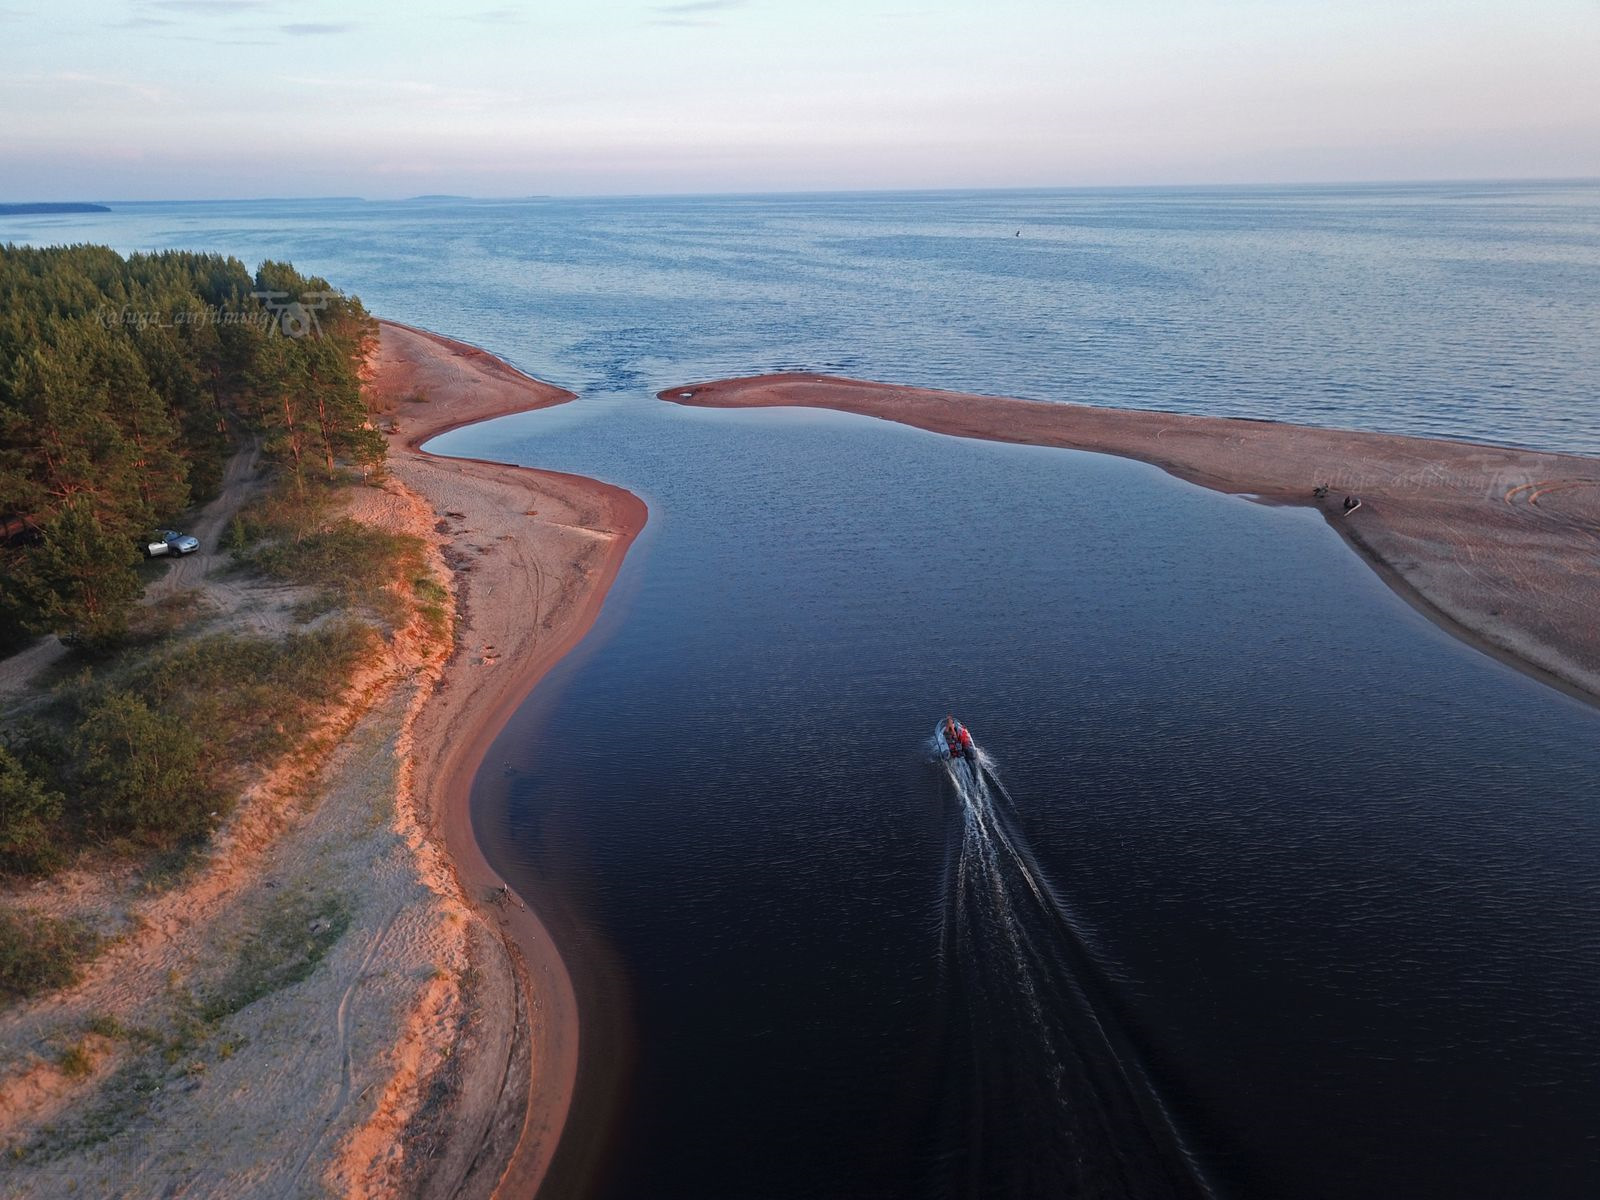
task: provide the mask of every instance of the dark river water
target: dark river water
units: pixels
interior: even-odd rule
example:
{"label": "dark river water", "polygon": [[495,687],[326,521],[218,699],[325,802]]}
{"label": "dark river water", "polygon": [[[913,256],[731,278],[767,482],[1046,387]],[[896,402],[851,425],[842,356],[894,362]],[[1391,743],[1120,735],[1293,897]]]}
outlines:
{"label": "dark river water", "polygon": [[[652,511],[593,639],[535,695],[492,750],[478,783],[481,829],[510,875],[554,919],[563,952],[604,965],[589,984],[620,998],[634,1046],[604,1196],[1592,1196],[1600,1192],[1600,915],[1597,714],[1455,642],[1390,594],[1315,516],[1208,493],[1141,465],[1085,454],[961,441],[834,413],[686,411],[634,396],[589,401],[450,434],[432,448],[586,472],[636,489]],[[929,759],[928,736],[946,710],[968,721],[993,766],[965,790]]]}
{"label": "dark river water", "polygon": [[[402,204],[336,201],[131,205],[93,216],[5,218],[0,238],[206,249],[293,262],[361,295],[373,311],[476,342],[584,396],[578,403],[451,434],[434,448],[592,474],[638,491],[651,513],[594,633],[533,695],[490,753],[474,799],[490,855],[546,915],[576,976],[585,1022],[578,1113],[589,1140],[565,1143],[556,1174],[574,1192],[599,1146],[590,1192],[607,1198],[1042,1197],[1592,1197],[1600,1195],[1600,716],[1451,640],[1387,591],[1315,516],[1210,494],[1136,464],[1083,454],[958,441],[843,415],[682,411],[650,396],[685,381],[793,367],[1015,395],[1600,450],[1600,184],[1418,186]],[[989,761],[971,777],[930,762],[928,735],[950,710],[970,724]]]}

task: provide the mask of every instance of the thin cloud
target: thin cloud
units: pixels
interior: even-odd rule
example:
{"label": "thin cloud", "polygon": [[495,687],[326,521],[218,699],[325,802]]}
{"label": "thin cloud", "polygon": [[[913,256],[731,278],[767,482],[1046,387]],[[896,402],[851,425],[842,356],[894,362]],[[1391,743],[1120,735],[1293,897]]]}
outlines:
{"label": "thin cloud", "polygon": [[508,105],[523,102],[525,98],[517,93],[479,88],[449,87],[426,81],[384,78],[328,77],[287,75],[274,77],[281,83],[295,87],[323,92],[337,91],[355,93],[367,100],[390,104],[424,104],[436,110],[474,112],[503,110]]}
{"label": "thin cloud", "polygon": [[687,0],[681,3],[651,5],[651,11],[657,15],[649,19],[648,25],[684,28],[706,28],[719,26],[723,23],[712,15],[744,7],[748,0]]}
{"label": "thin cloud", "polygon": [[172,40],[186,41],[208,45],[219,46],[266,46],[281,45],[281,43],[266,39],[253,39],[230,37],[213,37],[198,35],[174,34]]}
{"label": "thin cloud", "polygon": [[153,0],[151,7],[164,10],[199,15],[234,17],[262,11],[274,7],[278,0]]}
{"label": "thin cloud", "polygon": [[525,14],[520,10],[509,8],[495,8],[457,15],[457,19],[482,24],[519,24],[525,20]]}
{"label": "thin cloud", "polygon": [[164,27],[168,27],[177,23],[173,20],[166,18],[147,16],[133,16],[110,26],[110,28],[125,29],[142,29]]}
{"label": "thin cloud", "polygon": [[279,31],[294,36],[315,36],[344,34],[354,30],[355,25],[344,23],[319,23],[310,22],[282,24],[277,27]]}
{"label": "thin cloud", "polygon": [[652,11],[671,17],[683,16],[728,10],[743,7],[747,4],[748,0],[689,0],[687,2],[652,6]]}
{"label": "thin cloud", "polygon": [[60,71],[47,74],[28,74],[15,77],[17,82],[32,86],[56,86],[64,84],[79,92],[88,89],[106,91],[128,95],[156,105],[167,100],[167,93],[161,88],[132,80],[77,71]]}

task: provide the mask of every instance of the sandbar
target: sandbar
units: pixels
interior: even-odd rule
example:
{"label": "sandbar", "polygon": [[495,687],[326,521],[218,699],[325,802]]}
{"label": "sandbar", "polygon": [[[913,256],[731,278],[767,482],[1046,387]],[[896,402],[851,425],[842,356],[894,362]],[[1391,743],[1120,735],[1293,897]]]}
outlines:
{"label": "sandbar", "polygon": [[985,396],[803,373],[784,373],[684,385],[659,392],[658,398],[683,405],[720,408],[803,406],[855,413],[955,436],[1100,452],[1147,462],[1199,485],[1268,502],[1313,506],[1398,594],[1459,637],[1540,679],[1594,704],[1600,696],[1600,459],[1460,441],[1312,427],[1272,421],[1222,418]]}

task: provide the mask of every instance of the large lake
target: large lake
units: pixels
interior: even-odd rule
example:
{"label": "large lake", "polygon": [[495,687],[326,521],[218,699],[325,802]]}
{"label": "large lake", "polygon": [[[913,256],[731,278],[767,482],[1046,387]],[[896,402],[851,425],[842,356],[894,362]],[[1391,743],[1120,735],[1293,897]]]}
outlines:
{"label": "large lake", "polygon": [[[0,237],[194,247],[291,260],[361,294],[373,310],[482,344],[585,399],[448,435],[433,448],[587,473],[637,490],[652,511],[593,636],[531,698],[490,753],[474,799],[490,852],[551,919],[587,1009],[583,1111],[617,1110],[601,1194],[611,1197],[1593,1196],[1600,1193],[1600,809],[1600,715],[1454,642],[1390,594],[1315,516],[1207,493],[1143,466],[1090,455],[961,441],[833,413],[685,411],[650,396],[682,381],[790,366],[1052,399],[1159,407],[1600,451],[1600,188],[1550,185],[383,205],[347,202],[137,206],[108,215],[0,221]],[[993,767],[965,787],[928,759],[927,736],[947,710],[970,722]]]}
{"label": "large lake", "polygon": [[0,218],[0,241],[101,241],[121,250],[209,248],[256,262],[286,258],[358,294],[378,314],[482,341],[529,371],[579,391],[664,388],[688,373],[706,378],[792,367],[989,393],[1456,437],[1600,454],[1600,180],[1582,184],[1469,184],[465,202],[280,201],[119,205],[109,214]]}

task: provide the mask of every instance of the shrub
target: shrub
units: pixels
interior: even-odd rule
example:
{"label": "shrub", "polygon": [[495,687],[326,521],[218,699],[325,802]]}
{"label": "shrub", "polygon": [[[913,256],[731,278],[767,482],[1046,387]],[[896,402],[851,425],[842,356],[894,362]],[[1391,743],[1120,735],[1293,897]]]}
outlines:
{"label": "shrub", "polygon": [[297,540],[316,530],[327,514],[333,495],[331,488],[324,483],[308,481],[301,487],[279,486],[265,496],[245,506],[234,516],[223,536],[222,545],[237,554],[264,540]]}
{"label": "shrub", "polygon": [[240,562],[277,580],[316,589],[346,606],[363,606],[374,611],[394,626],[405,619],[406,605],[391,586],[417,571],[422,564],[423,542],[413,536],[388,532],[345,518],[295,539],[266,543],[235,555]]}
{"label": "shrub", "polygon": [[76,980],[81,963],[95,947],[97,938],[80,922],[56,919],[28,911],[16,912],[0,909],[0,1001],[15,1001],[52,989],[67,986]]}
{"label": "shrub", "polygon": [[56,839],[64,798],[36,777],[4,746],[0,746],[0,872],[43,875],[60,863],[61,855]]}
{"label": "shrub", "polygon": [[72,1044],[61,1051],[57,1058],[57,1064],[68,1078],[83,1078],[93,1071],[93,1061],[81,1041]]}
{"label": "shrub", "polygon": [[102,833],[124,836],[152,845],[167,845],[199,836],[208,830],[210,810],[219,802],[217,790],[201,771],[201,743],[193,727],[153,710],[138,694],[114,690],[93,704],[75,737],[79,763],[78,778],[91,827]]}
{"label": "shrub", "polygon": [[155,709],[187,727],[207,730],[207,742],[221,761],[239,765],[257,761],[291,746],[314,722],[318,707],[340,695],[354,669],[376,643],[377,635],[366,625],[341,619],[311,632],[291,635],[281,641],[261,637],[221,634],[200,638],[142,666],[129,676],[125,685]]}

